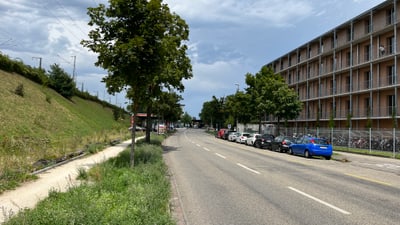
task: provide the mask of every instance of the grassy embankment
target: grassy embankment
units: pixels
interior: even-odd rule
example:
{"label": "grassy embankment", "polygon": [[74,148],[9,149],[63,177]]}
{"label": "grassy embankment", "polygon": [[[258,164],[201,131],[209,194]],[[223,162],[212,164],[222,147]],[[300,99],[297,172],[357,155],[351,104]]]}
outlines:
{"label": "grassy embankment", "polygon": [[83,170],[79,170],[79,177],[83,179],[81,186],[71,187],[68,192],[62,193],[53,191],[49,193],[49,197],[41,202],[33,209],[26,209],[13,217],[4,225],[25,224],[40,224],[44,225],[49,224],[83,224],[87,225],[110,224],[121,224],[140,225],[155,224],[162,225],[175,224],[169,211],[168,205],[170,197],[170,184],[167,175],[167,169],[162,159],[162,150],[160,145],[163,138],[162,136],[152,136],[152,144],[148,144],[138,143],[135,155],[135,168],[131,169],[129,165],[130,154],[128,149],[124,151],[118,156],[107,161],[92,168],[87,173]]}
{"label": "grassy embankment", "polygon": [[[114,121],[112,109],[104,107],[100,104],[74,97],[70,100],[64,98],[51,89],[42,86],[16,74],[11,74],[0,70],[0,128],[0,193],[5,190],[15,188],[19,183],[36,178],[30,174],[33,171],[63,158],[75,156],[78,152],[95,152],[103,148],[113,140],[130,138],[127,129],[130,121]],[[23,85],[23,96],[16,94],[17,87]]]}

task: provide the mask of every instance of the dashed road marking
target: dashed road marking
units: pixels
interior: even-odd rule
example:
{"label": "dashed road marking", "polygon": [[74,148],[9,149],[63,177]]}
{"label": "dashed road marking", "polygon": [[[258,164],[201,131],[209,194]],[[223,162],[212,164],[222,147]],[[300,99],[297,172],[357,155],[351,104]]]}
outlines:
{"label": "dashed road marking", "polygon": [[238,163],[237,164],[237,165],[243,168],[256,174],[260,174],[261,173],[248,167],[242,164]]}
{"label": "dashed road marking", "polygon": [[326,202],[315,197],[308,194],[297,189],[292,187],[288,187],[289,189],[298,193],[315,201],[331,208],[341,213],[346,215],[350,215],[351,213],[335,206]]}
{"label": "dashed road marking", "polygon": [[218,153],[214,153],[221,158],[226,159],[226,156],[222,155]]}

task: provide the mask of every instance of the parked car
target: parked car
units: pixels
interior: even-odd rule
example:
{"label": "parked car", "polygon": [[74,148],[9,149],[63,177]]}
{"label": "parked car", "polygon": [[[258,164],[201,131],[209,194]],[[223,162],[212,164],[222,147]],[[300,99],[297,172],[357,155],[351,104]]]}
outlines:
{"label": "parked car", "polygon": [[227,140],[228,140],[229,135],[235,132],[236,131],[228,130],[227,133],[226,131],[222,137],[222,139]]}
{"label": "parked car", "polygon": [[262,135],[255,133],[251,133],[253,134],[250,134],[248,138],[246,140],[245,144],[248,145],[254,146],[254,145],[256,138],[261,136]]}
{"label": "parked car", "polygon": [[275,137],[274,140],[271,141],[271,150],[276,151],[282,152],[286,152],[288,151],[291,144],[295,141],[294,138],[287,136],[280,135],[280,136]]}
{"label": "parked car", "polygon": [[228,141],[233,141],[231,142],[236,141],[236,137],[240,134],[237,132],[233,132],[231,133],[230,133],[228,137]]}
{"label": "parked car", "polygon": [[222,139],[225,133],[228,132],[228,129],[223,129],[225,128],[221,129],[217,132],[216,137],[217,138],[221,138]]}
{"label": "parked car", "polygon": [[328,160],[331,159],[332,153],[333,152],[332,147],[326,139],[305,136],[303,137],[298,139],[293,143],[290,145],[289,150],[288,152],[291,154],[302,155],[308,158],[314,156],[322,156]]}
{"label": "parked car", "polygon": [[245,143],[247,138],[249,137],[250,133],[245,132],[241,132],[236,138],[236,142],[239,143],[243,144]]}
{"label": "parked car", "polygon": [[271,141],[275,138],[274,135],[270,134],[263,134],[255,140],[254,146],[257,148],[266,148],[270,149],[271,145]]}

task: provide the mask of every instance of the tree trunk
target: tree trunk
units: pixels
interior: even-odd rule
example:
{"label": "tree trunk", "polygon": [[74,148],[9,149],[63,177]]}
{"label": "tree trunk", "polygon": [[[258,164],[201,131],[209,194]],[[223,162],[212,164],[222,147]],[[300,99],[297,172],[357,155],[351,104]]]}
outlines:
{"label": "tree trunk", "polygon": [[146,124],[146,130],[145,141],[146,143],[150,143],[150,138],[151,128],[152,120],[151,116],[152,112],[152,108],[151,104],[147,107]]}

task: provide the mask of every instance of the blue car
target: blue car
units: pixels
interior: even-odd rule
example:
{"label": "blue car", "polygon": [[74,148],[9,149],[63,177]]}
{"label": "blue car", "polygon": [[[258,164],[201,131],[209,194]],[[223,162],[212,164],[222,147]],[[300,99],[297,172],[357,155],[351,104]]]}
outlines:
{"label": "blue car", "polygon": [[332,149],[332,145],[330,145],[326,139],[311,137],[306,136],[298,139],[290,145],[288,153],[293,154],[306,156],[304,157],[308,158],[314,156],[321,156],[328,160],[330,160],[332,155],[333,150]]}

